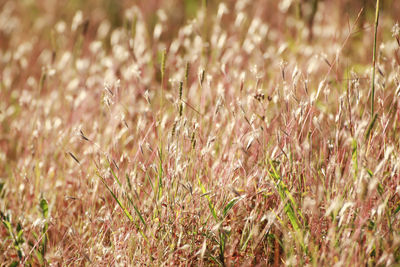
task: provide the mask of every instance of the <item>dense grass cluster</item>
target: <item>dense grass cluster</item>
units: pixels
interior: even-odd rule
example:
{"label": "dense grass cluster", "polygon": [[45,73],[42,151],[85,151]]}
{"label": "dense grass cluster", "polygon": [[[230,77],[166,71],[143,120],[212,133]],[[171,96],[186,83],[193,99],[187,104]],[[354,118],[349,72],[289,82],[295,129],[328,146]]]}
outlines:
{"label": "dense grass cluster", "polygon": [[[400,25],[400,1],[383,0],[377,14],[375,1],[290,1],[244,0],[232,1],[155,0],[139,1],[134,5],[128,1],[11,1],[0,2],[0,151],[0,261],[6,265],[117,266],[203,265],[320,266],[390,266],[400,264]],[[374,46],[374,26],[378,32]]]}

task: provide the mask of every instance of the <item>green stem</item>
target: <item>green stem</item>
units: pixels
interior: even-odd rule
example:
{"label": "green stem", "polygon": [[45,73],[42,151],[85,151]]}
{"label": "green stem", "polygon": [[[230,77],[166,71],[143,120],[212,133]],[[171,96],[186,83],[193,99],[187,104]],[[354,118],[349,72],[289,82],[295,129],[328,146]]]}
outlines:
{"label": "green stem", "polygon": [[374,107],[375,87],[375,78],[376,58],[376,54],[377,34],[379,17],[379,5],[380,1],[378,0],[376,2],[376,6],[375,25],[374,36],[373,55],[373,63],[372,82],[371,102],[371,118],[373,118],[374,114]]}

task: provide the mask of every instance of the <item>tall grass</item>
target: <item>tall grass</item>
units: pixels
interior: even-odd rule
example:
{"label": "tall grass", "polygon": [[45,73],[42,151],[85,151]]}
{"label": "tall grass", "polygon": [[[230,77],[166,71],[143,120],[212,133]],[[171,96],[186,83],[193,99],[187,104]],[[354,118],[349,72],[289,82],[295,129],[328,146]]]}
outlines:
{"label": "tall grass", "polygon": [[[82,265],[161,266],[168,265],[215,266],[393,266],[400,264],[399,131],[399,30],[395,20],[400,8],[398,1],[391,1],[392,6],[376,1],[375,9],[356,1],[191,1],[121,1],[110,10],[113,1],[71,1],[67,4],[56,1],[50,6],[40,2],[9,0],[0,5],[0,263],[13,266]],[[373,72],[371,76],[371,44],[373,39]]]}

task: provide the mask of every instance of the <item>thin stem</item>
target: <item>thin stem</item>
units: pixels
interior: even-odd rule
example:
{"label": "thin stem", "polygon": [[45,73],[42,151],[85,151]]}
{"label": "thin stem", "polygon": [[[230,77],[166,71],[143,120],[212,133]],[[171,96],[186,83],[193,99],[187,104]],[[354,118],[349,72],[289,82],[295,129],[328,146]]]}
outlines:
{"label": "thin stem", "polygon": [[165,70],[166,58],[166,50],[165,48],[162,52],[161,57],[161,90],[160,107],[160,111],[162,110],[164,93],[163,91],[164,91]]}
{"label": "thin stem", "polygon": [[375,87],[375,78],[376,58],[376,54],[377,34],[379,17],[379,5],[380,1],[378,0],[376,2],[376,8],[375,23],[374,36],[373,55],[373,63],[372,82],[371,102],[371,118],[373,118],[374,114],[374,107]]}

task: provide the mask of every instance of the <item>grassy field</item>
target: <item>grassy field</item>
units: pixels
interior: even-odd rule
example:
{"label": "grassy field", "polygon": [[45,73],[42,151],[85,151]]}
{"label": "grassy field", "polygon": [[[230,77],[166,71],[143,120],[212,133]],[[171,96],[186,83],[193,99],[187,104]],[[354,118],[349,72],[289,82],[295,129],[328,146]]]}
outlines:
{"label": "grassy field", "polygon": [[0,266],[278,266],[400,266],[400,25],[400,0],[377,1],[229,0],[151,0],[141,1],[93,0],[27,1],[2,0],[0,4],[0,232]]}

